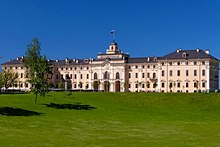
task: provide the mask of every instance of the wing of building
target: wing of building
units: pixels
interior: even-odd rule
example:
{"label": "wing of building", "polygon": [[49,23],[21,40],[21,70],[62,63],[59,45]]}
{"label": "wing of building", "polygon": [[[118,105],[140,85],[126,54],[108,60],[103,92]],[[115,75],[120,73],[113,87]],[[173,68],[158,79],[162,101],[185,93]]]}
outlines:
{"label": "wing of building", "polygon": [[[208,50],[204,51],[200,49],[192,50],[185,50],[179,49],[162,57],[137,57],[133,58],[128,55],[121,52],[118,47],[117,43],[113,41],[110,45],[105,54],[98,54],[96,59],[76,59],[54,60],[47,60],[51,63],[52,74],[48,80],[57,88],[59,81],[66,85],[65,87],[73,90],[84,89],[90,89],[114,92],[124,92],[128,91],[133,92],[137,92],[141,91],[148,92],[195,92],[199,91],[206,92],[215,91],[219,89],[219,60],[212,56]],[[30,89],[30,85],[27,81],[24,65],[23,58],[17,58],[17,59],[9,61],[1,65],[3,70],[11,69],[19,74],[19,79],[12,88],[26,90]]]}

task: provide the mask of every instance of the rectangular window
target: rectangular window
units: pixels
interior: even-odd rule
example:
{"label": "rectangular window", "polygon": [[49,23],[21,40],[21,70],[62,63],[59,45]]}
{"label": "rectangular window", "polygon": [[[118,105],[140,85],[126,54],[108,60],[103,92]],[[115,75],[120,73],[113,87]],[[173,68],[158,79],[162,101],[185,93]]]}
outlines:
{"label": "rectangular window", "polygon": [[63,74],[61,74],[61,79],[63,79]]}
{"label": "rectangular window", "polygon": [[169,71],[169,76],[172,76],[172,70]]}
{"label": "rectangular window", "polygon": [[150,73],[147,73],[147,78],[150,78]]}
{"label": "rectangular window", "polygon": [[180,70],[177,70],[177,76],[180,76]]}
{"label": "rectangular window", "polygon": [[144,72],[143,74],[142,72],[142,78],[146,77],[145,76]]}
{"label": "rectangular window", "polygon": [[189,83],[187,81],[186,86],[187,89],[189,87]]}
{"label": "rectangular window", "polygon": [[202,76],[205,76],[205,70],[202,70]]}
{"label": "rectangular window", "polygon": [[177,83],[177,87],[180,88],[180,83]]}
{"label": "rectangular window", "polygon": [[131,84],[129,84],[129,88],[131,88]]}
{"label": "rectangular window", "polygon": [[142,84],[142,88],[145,88],[145,84]]}
{"label": "rectangular window", "polygon": [[163,82],[161,86],[163,89],[165,86],[165,84]]}
{"label": "rectangular window", "polygon": [[74,74],[74,79],[77,79],[77,74]]}
{"label": "rectangular window", "polygon": [[197,70],[194,70],[194,76],[197,76]]}
{"label": "rectangular window", "polygon": [[131,78],[131,73],[129,73],[129,78]]}
{"label": "rectangular window", "polygon": [[83,79],[83,74],[82,75],[81,73],[80,78]]}
{"label": "rectangular window", "polygon": [[58,79],[59,78],[57,73],[56,75],[56,79]]}
{"label": "rectangular window", "polygon": [[87,74],[87,79],[89,79],[89,74]]}
{"label": "rectangular window", "polygon": [[72,79],[72,74],[70,74],[70,78]]}
{"label": "rectangular window", "polygon": [[204,88],[206,87],[206,83],[204,81],[202,84],[203,89]]}
{"label": "rectangular window", "polygon": [[23,78],[23,73],[21,73],[20,78]]}
{"label": "rectangular window", "polygon": [[135,87],[138,88],[138,84],[135,84]]}
{"label": "rectangular window", "polygon": [[189,72],[190,71],[186,70],[186,76],[189,76]]}
{"label": "rectangular window", "polygon": [[138,78],[138,73],[135,73],[135,78]]}
{"label": "rectangular window", "polygon": [[165,76],[165,72],[166,71],[162,70],[162,76]]}

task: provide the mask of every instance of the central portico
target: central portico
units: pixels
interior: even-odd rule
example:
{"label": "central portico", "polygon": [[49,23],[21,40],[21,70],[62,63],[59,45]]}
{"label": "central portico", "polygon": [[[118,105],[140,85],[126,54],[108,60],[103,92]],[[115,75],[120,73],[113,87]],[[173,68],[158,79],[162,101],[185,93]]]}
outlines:
{"label": "central portico", "polygon": [[92,62],[92,70],[93,74],[92,83],[91,83],[95,90],[102,90],[108,92],[108,91],[113,92],[119,92],[126,91],[126,89],[128,89],[124,83],[125,83],[126,75],[125,76],[126,66],[125,62],[126,63],[127,63],[129,56],[128,54],[124,54],[119,50],[118,45],[114,40],[110,45],[105,54],[98,54],[97,58]]}

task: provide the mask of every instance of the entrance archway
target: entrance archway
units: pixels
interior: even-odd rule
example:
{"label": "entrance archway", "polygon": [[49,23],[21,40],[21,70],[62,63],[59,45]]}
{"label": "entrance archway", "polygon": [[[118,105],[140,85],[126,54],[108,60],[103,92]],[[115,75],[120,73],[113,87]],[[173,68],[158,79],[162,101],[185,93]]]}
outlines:
{"label": "entrance archway", "polygon": [[98,81],[94,81],[93,83],[93,87],[95,91],[98,91],[99,83]]}
{"label": "entrance archway", "polygon": [[115,84],[115,92],[120,92],[120,81],[116,81]]}
{"label": "entrance archway", "polygon": [[110,82],[109,81],[105,81],[104,84],[104,90],[105,92],[109,92],[110,90]]}

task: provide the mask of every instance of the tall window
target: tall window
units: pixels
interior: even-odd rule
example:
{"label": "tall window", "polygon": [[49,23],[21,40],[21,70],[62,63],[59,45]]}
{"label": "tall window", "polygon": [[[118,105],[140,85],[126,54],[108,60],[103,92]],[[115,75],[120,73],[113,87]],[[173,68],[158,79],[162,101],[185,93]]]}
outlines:
{"label": "tall window", "polygon": [[153,78],[156,78],[156,73],[153,73]]}
{"label": "tall window", "polygon": [[180,82],[178,82],[177,85],[178,88],[180,88]]}
{"label": "tall window", "polygon": [[165,87],[165,83],[162,83],[161,87],[164,88]]}
{"label": "tall window", "polygon": [[197,70],[194,70],[194,76],[197,76]]}
{"label": "tall window", "polygon": [[180,76],[180,70],[177,70],[177,76]]}
{"label": "tall window", "polygon": [[150,73],[147,73],[147,78],[150,78]]}
{"label": "tall window", "polygon": [[74,79],[77,79],[77,74],[74,74]]}
{"label": "tall window", "polygon": [[172,76],[172,70],[169,71],[169,76]]}
{"label": "tall window", "polygon": [[204,88],[206,87],[206,83],[204,81],[202,84],[203,89]]}
{"label": "tall window", "polygon": [[109,73],[106,71],[104,74],[104,79],[109,79]]}
{"label": "tall window", "polygon": [[118,71],[116,74],[116,79],[120,79],[120,75]]}
{"label": "tall window", "polygon": [[144,72],[143,74],[142,72],[142,78],[146,77],[145,76]]}
{"label": "tall window", "polygon": [[95,74],[94,72],[94,79],[99,79],[96,77],[98,77],[96,72]]}
{"label": "tall window", "polygon": [[135,78],[138,78],[138,73],[135,73]]}
{"label": "tall window", "polygon": [[205,70],[202,70],[202,76],[205,76]]}
{"label": "tall window", "polygon": [[89,74],[87,74],[87,79],[89,79]]}
{"label": "tall window", "polygon": [[189,83],[187,81],[186,86],[187,89],[189,87]]}
{"label": "tall window", "polygon": [[131,78],[131,73],[129,73],[129,78]]}
{"label": "tall window", "polygon": [[80,78],[83,79],[83,74],[82,75],[81,73]]}
{"label": "tall window", "polygon": [[189,72],[190,71],[186,70],[186,76],[189,76]]}
{"label": "tall window", "polygon": [[165,76],[165,72],[166,71],[162,70],[162,76]]}

